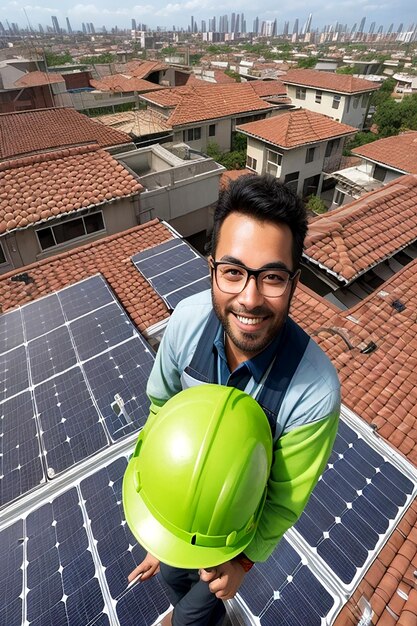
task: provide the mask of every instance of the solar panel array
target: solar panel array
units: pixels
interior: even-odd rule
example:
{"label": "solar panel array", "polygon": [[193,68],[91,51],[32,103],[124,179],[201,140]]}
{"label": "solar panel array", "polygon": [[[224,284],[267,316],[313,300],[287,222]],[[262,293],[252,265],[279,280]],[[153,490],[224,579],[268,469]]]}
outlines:
{"label": "solar panel array", "polygon": [[[294,527],[278,545],[273,554],[265,563],[259,563],[249,572],[239,593],[239,600],[250,619],[255,618],[261,626],[312,626],[331,623],[343,600],[351,593],[373,559],[376,551],[382,546],[416,493],[416,483],[412,471],[408,471],[409,476],[384,454],[382,443],[379,451],[341,419],[333,451],[326,469],[313,492],[301,517]],[[390,457],[396,456],[390,450]]]}
{"label": "solar panel array", "polygon": [[133,263],[165,302],[172,311],[178,303],[184,298],[210,288],[210,282],[207,262],[185,242],[179,238],[175,238],[136,255],[132,257]]}
{"label": "solar panel array", "polygon": [[0,623],[15,626],[26,623],[35,626],[79,626],[132,625],[150,626],[169,606],[169,602],[158,578],[127,588],[127,576],[141,561],[145,554],[130,532],[124,519],[121,503],[121,490],[123,474],[127,464],[127,457],[121,457],[97,471],[74,486],[67,489],[52,499],[31,510],[24,519],[9,525],[0,532],[0,571],[2,583],[0,594]]}
{"label": "solar panel array", "polygon": [[153,353],[115,299],[104,279],[97,275],[60,291],[30,303],[17,310],[0,316],[0,483],[1,505],[6,504],[88,457],[141,427],[146,419],[149,404],[145,392],[146,381],[153,363]]}

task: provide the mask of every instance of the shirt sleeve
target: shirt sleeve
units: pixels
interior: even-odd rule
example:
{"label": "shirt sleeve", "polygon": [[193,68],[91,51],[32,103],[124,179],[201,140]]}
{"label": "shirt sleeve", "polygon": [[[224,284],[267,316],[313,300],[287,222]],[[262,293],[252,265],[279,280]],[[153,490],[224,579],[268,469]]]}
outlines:
{"label": "shirt sleeve", "polygon": [[283,435],[275,442],[273,462],[268,483],[267,498],[255,536],[244,552],[247,557],[253,561],[264,561],[269,557],[284,534],[298,519],[303,511],[316,484],[328,461],[337,431],[340,408],[336,408],[333,412],[319,421],[296,428]]}

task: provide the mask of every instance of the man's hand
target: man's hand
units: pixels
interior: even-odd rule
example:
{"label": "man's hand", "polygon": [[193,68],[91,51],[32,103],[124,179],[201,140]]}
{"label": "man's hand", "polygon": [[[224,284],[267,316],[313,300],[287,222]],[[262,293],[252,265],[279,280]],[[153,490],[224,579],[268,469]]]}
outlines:
{"label": "man's hand", "polygon": [[148,552],[145,558],[128,576],[128,581],[131,582],[141,574],[141,580],[143,581],[148,579],[152,577],[159,572],[159,560],[157,559]]}
{"label": "man's hand", "polygon": [[242,566],[236,561],[232,560],[224,563],[208,571],[203,569],[200,570],[200,579],[209,583],[209,589],[218,598],[224,600],[228,600],[234,597],[244,578],[245,572]]}

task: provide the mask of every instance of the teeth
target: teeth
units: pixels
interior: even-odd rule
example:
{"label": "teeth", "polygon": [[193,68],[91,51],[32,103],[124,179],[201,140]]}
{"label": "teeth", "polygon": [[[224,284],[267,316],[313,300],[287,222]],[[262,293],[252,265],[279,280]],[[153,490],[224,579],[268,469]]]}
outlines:
{"label": "teeth", "polygon": [[262,318],[250,318],[242,317],[238,315],[236,315],[238,321],[246,325],[255,325],[260,323],[263,321]]}

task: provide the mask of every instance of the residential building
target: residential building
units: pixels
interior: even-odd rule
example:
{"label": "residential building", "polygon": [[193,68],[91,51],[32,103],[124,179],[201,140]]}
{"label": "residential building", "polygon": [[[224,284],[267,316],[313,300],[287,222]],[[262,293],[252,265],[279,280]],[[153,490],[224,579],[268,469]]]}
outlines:
{"label": "residential building", "polygon": [[378,140],[353,149],[352,153],[360,158],[360,162],[347,168],[341,169],[325,175],[326,179],[334,179],[336,182],[331,209],[358,198],[366,192],[374,190],[407,173],[417,174],[417,131],[408,131],[398,135]]}
{"label": "residential building", "polygon": [[267,119],[240,125],[236,129],[247,136],[247,167],[259,174],[270,173],[303,197],[315,194],[320,190],[323,170],[331,161],[334,165],[340,163],[345,139],[356,132],[355,128],[335,121],[321,114],[304,109],[283,112]]}
{"label": "residential building", "polygon": [[389,183],[376,191],[370,192],[350,203],[315,218],[310,223],[303,256],[302,281],[321,295],[343,309],[356,305],[373,291],[381,288],[382,283],[390,278],[417,257],[417,175],[408,174]]}
{"label": "residential building", "polygon": [[287,87],[288,96],[295,105],[326,115],[337,121],[362,129],[365,125],[371,94],[380,87],[367,80],[356,78],[351,75],[336,74],[307,69],[295,69],[290,71],[281,79]]}
{"label": "residential building", "polygon": [[209,143],[216,143],[222,151],[230,151],[233,133],[238,125],[246,121],[264,118],[271,115],[280,106],[269,104],[259,97],[249,83],[241,83],[222,85],[209,84],[202,81],[200,85],[195,83],[181,87],[153,92],[140,96],[149,108],[161,114],[172,127],[174,144],[185,142],[193,149],[205,152]]}
{"label": "residential building", "polygon": [[397,81],[394,89],[394,93],[396,94],[398,98],[402,98],[406,95],[412,95],[413,93],[417,93],[417,76],[413,75],[409,75],[404,73],[397,73],[393,74],[393,78]]}

